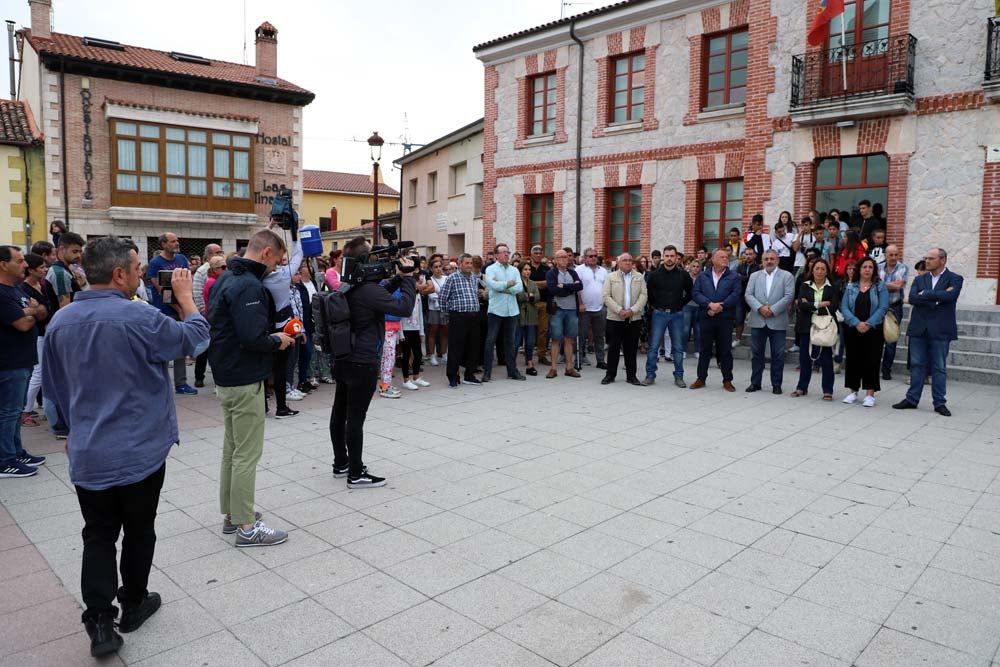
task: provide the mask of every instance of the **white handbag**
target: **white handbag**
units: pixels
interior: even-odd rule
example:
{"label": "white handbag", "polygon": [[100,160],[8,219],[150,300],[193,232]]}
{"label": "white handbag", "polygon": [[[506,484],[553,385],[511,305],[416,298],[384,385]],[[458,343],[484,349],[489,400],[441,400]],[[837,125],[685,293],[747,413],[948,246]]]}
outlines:
{"label": "white handbag", "polygon": [[838,329],[835,317],[830,315],[824,315],[814,314],[811,321],[810,336],[810,344],[819,347],[832,347],[836,346],[839,340]]}

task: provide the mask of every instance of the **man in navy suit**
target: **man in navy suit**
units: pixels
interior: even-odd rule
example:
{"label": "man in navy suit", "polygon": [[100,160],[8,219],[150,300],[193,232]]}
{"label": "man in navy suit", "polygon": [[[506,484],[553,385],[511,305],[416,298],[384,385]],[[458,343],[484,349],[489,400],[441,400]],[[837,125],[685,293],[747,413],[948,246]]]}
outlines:
{"label": "man in navy suit", "polygon": [[963,284],[963,277],[946,269],[947,253],[943,249],[935,248],[928,251],[924,258],[927,271],[913,282],[909,295],[911,311],[907,334],[909,338],[910,362],[910,386],[905,398],[892,406],[896,409],[915,409],[920,401],[923,388],[923,381],[929,367],[931,375],[932,398],[935,412],[943,416],[952,416],[946,405],[946,363],[951,340],[957,340],[956,306]]}
{"label": "man in navy suit", "polygon": [[724,390],[731,392],[735,391],[733,384],[733,362],[731,341],[742,292],[742,283],[738,275],[728,268],[728,255],[723,249],[714,252],[707,270],[700,273],[694,284],[692,297],[699,307],[699,319],[701,330],[701,346],[697,371],[697,379],[689,389],[704,388],[710,362],[717,355],[720,359]]}

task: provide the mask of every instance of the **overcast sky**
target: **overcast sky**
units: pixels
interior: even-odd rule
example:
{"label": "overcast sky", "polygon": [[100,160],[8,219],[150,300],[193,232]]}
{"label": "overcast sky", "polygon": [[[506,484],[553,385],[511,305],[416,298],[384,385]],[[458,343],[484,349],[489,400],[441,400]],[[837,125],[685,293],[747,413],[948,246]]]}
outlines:
{"label": "overcast sky", "polygon": [[[246,0],[246,21],[243,0],[171,0],[167,2],[137,2],[133,0],[99,0],[98,4],[72,0],[54,0],[54,31],[103,38],[155,49],[180,51],[233,62],[243,62],[244,37],[246,42],[246,63],[254,63],[253,29],[267,19],[278,28],[278,76],[315,92],[316,100],[305,108],[304,167],[362,173],[371,168],[367,145],[351,143],[350,139],[366,140],[375,129],[386,139],[383,156],[385,179],[397,188],[398,172],[387,173],[388,163],[402,154],[402,149],[387,142],[402,142],[407,115],[410,142],[426,143],[483,116],[483,69],[471,50],[475,44],[560,17],[560,0],[508,0],[491,4],[464,0],[293,0],[285,2]],[[2,0],[3,19],[13,19],[19,28],[31,24],[27,0]],[[578,13],[606,3],[574,3],[566,13]],[[4,62],[0,97],[9,97],[8,68]]]}

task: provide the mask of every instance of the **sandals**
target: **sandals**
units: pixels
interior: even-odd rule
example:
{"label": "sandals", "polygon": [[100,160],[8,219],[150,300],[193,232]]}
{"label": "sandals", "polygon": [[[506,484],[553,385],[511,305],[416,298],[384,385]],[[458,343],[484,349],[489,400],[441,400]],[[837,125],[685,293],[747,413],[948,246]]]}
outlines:
{"label": "sandals", "polygon": [[546,375],[546,379],[552,379],[557,377],[558,373],[555,367],[554,366],[549,369]]}
{"label": "sandals", "polygon": [[833,400],[833,395],[831,394],[824,394],[822,398],[822,400],[827,401],[829,402]]}
{"label": "sandals", "polygon": [[564,375],[570,377],[576,378],[580,378],[581,376],[579,372],[572,368],[570,369],[565,370]]}
{"label": "sandals", "polygon": [[790,396],[794,398],[805,396],[806,396],[808,391],[804,390],[797,389],[791,393]]}
{"label": "sandals", "polygon": [[29,414],[25,414],[21,420],[21,425],[29,427],[35,427],[39,426],[39,422],[35,416]]}

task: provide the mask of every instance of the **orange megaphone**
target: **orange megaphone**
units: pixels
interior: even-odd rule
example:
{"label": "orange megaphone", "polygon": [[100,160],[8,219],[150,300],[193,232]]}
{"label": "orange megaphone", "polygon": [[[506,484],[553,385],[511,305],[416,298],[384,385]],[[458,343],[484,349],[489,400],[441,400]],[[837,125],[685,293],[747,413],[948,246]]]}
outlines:
{"label": "orange megaphone", "polygon": [[288,335],[294,337],[303,333],[304,333],[304,326],[302,321],[296,318],[292,318],[284,325],[283,332]]}

